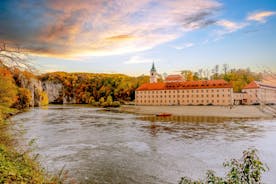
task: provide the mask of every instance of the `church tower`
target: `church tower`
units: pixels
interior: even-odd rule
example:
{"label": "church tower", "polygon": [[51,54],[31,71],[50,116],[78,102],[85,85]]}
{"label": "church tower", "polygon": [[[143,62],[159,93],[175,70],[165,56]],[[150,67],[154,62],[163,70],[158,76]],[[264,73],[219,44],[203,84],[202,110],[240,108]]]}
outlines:
{"label": "church tower", "polygon": [[157,83],[157,74],[156,69],[154,64],[153,62],[152,67],[150,71],[150,83]]}

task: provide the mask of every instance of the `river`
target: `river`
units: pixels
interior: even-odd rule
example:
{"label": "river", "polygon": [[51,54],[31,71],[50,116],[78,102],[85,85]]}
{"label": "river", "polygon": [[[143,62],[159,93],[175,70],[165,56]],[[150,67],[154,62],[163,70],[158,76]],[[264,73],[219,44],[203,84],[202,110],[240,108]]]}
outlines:
{"label": "river", "polygon": [[222,166],[223,162],[232,158],[241,158],[242,151],[250,147],[257,148],[262,161],[266,163],[270,170],[264,174],[264,182],[269,183],[276,183],[276,120],[207,118],[201,117],[173,117],[167,118],[145,117],[133,114],[111,112],[87,106],[63,105],[54,105],[43,108],[35,108],[12,118],[14,132],[25,132],[17,136],[19,143],[23,144],[35,139],[33,154],[39,154],[39,161],[48,171],[56,173],[64,167],[68,174],[68,180],[72,178],[82,183],[135,183],[139,184],[172,183],[177,183],[183,175],[196,179],[204,176],[208,169],[214,170],[217,174],[223,176],[226,170]]}

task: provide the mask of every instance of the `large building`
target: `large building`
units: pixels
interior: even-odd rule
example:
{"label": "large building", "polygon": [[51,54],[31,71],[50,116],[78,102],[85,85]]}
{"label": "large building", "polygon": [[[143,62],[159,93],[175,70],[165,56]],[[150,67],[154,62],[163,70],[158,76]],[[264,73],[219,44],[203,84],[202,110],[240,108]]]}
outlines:
{"label": "large building", "polygon": [[242,90],[244,96],[243,99],[243,104],[276,104],[276,84],[270,84],[265,82],[261,82],[253,81],[252,82],[245,86]]}
{"label": "large building", "polygon": [[157,72],[153,63],[150,73],[150,83],[146,83],[142,85],[136,90],[135,95],[135,101],[136,105],[233,105],[233,89],[231,84],[223,80],[213,80],[191,81],[185,81],[181,75],[171,75],[167,76],[164,82],[157,82]]}

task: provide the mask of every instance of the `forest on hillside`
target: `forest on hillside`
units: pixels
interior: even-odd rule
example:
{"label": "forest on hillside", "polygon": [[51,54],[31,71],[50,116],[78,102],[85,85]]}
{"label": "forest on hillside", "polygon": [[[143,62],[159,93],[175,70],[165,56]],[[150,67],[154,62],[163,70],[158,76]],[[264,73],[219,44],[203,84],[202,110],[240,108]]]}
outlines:
{"label": "forest on hillside", "polygon": [[86,103],[94,104],[96,102],[100,102],[102,103],[106,101],[109,103],[113,101],[123,102],[128,101],[133,101],[135,97],[135,91],[140,85],[149,81],[149,76],[145,76],[133,77],[121,74],[113,74],[91,73],[78,73],[56,72],[51,73],[46,73],[37,77],[42,81],[48,81],[56,83],[61,83],[63,86],[63,92],[65,96],[75,99],[76,103]]}

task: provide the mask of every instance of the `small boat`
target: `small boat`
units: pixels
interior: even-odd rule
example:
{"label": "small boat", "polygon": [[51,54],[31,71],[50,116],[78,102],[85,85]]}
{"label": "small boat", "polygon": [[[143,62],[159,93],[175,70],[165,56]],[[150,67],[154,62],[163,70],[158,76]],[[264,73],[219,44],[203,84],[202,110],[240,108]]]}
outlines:
{"label": "small boat", "polygon": [[165,113],[160,113],[158,114],[155,115],[159,117],[164,117],[171,116],[173,114]]}

